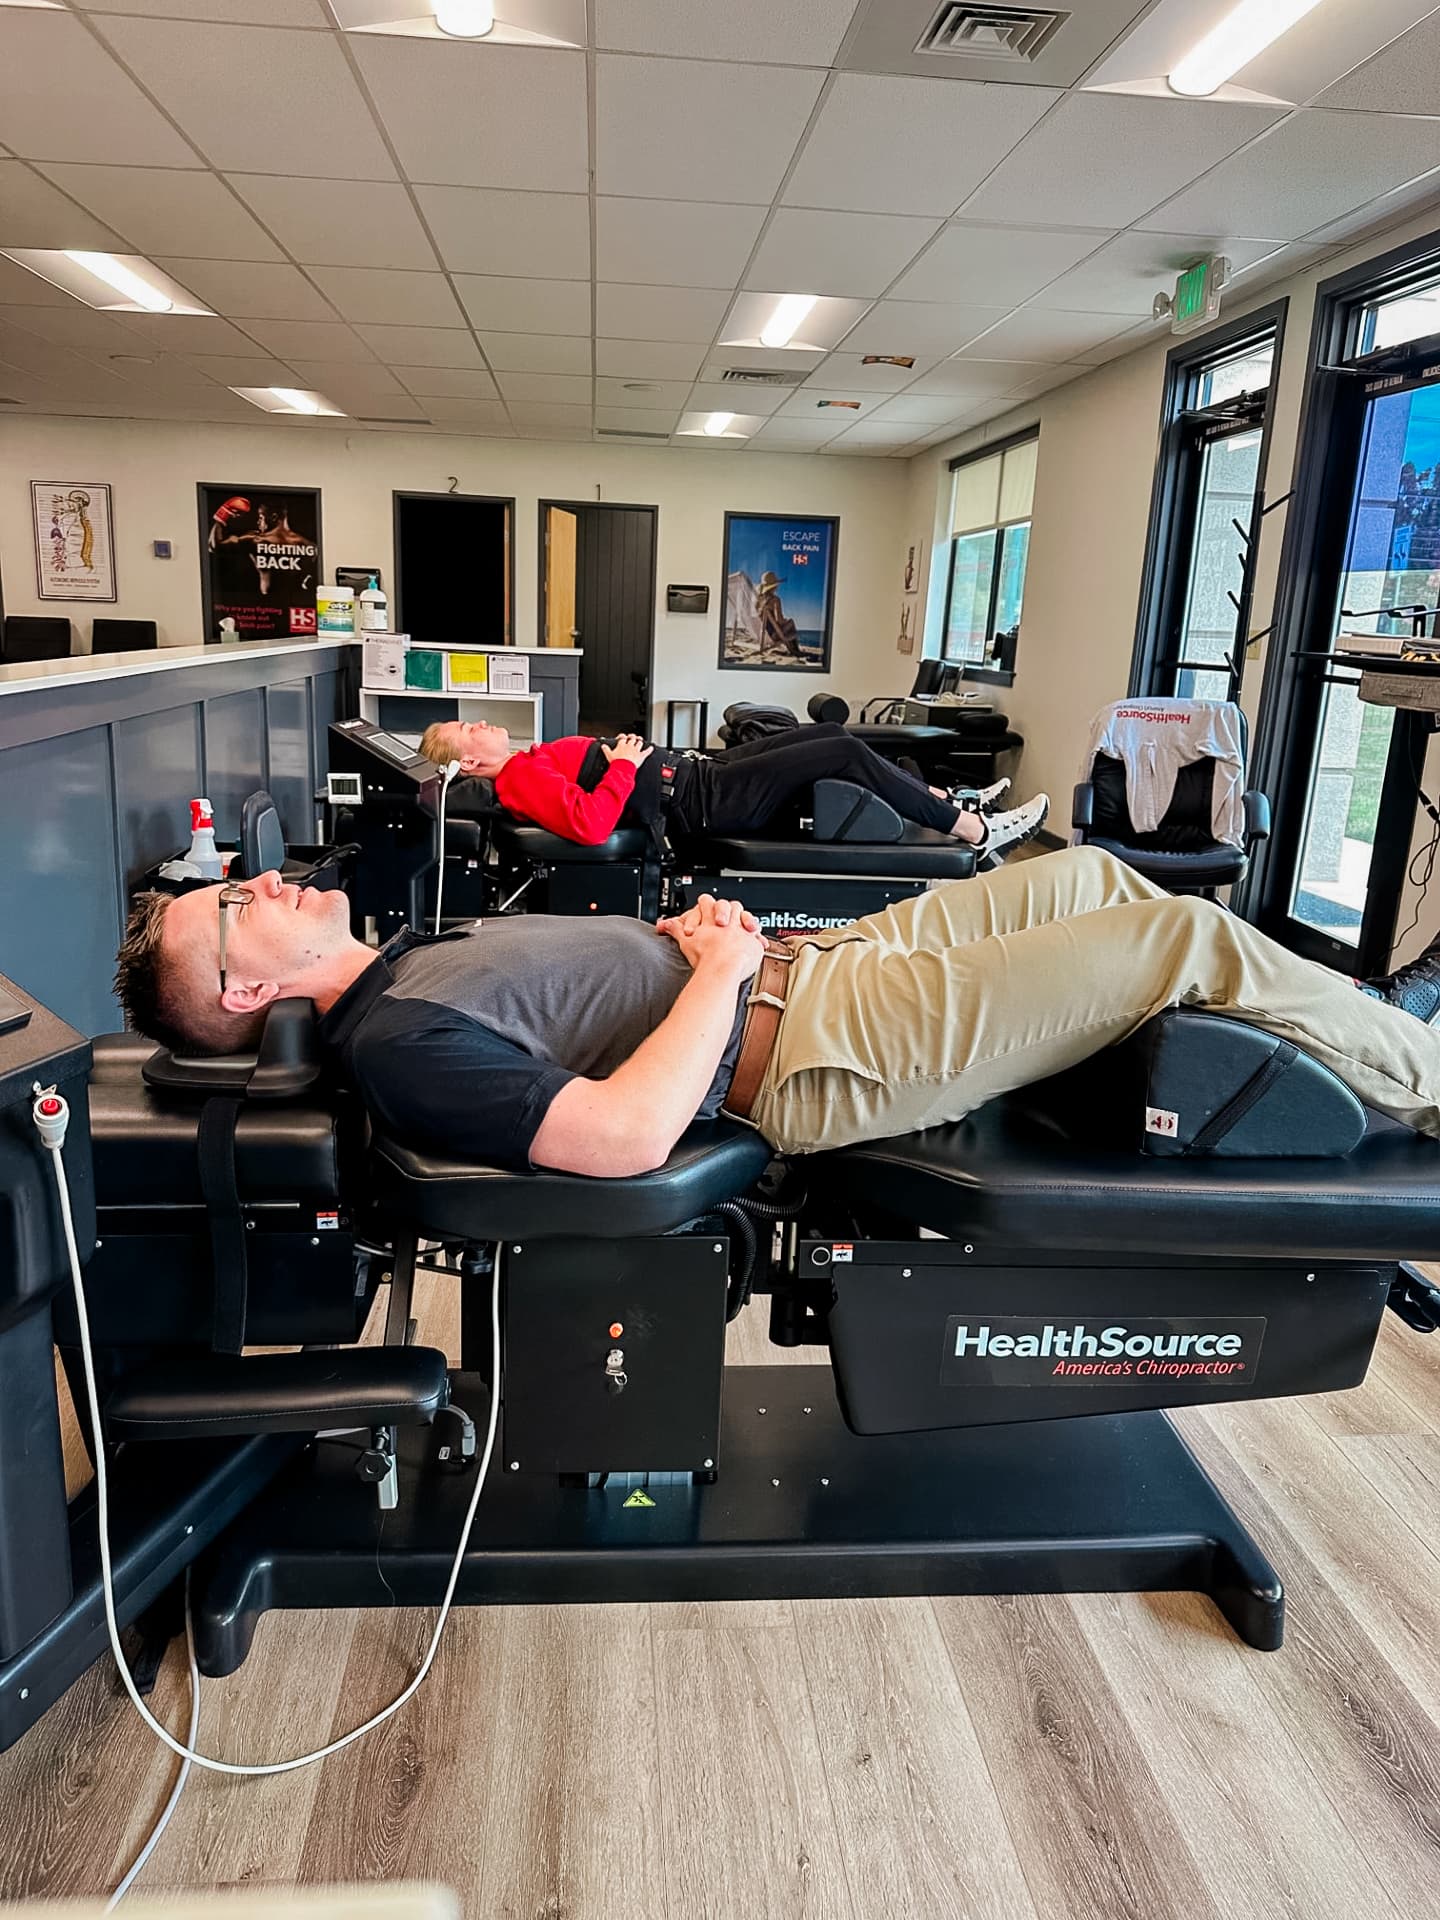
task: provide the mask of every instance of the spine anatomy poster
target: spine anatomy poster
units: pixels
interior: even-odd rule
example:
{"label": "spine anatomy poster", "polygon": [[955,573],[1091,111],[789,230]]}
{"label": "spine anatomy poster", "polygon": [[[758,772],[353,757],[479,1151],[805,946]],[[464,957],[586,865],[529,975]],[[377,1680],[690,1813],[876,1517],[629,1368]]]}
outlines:
{"label": "spine anatomy poster", "polygon": [[38,598],[42,599],[112,603],[117,599],[110,488],[104,483],[31,482]]}
{"label": "spine anatomy poster", "polygon": [[317,632],[316,597],[320,573],[320,494],[315,489],[204,485],[198,489],[206,640],[268,640],[312,636]]}

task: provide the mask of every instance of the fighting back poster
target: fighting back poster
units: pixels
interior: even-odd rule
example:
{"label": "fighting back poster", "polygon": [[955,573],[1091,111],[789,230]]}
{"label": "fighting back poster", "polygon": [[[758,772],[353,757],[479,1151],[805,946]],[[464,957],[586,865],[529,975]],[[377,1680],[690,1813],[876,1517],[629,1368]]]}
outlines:
{"label": "fighting back poster", "polygon": [[321,577],[320,492],[314,489],[200,484],[198,488],[205,640],[268,640],[309,636],[316,634],[316,592]]}

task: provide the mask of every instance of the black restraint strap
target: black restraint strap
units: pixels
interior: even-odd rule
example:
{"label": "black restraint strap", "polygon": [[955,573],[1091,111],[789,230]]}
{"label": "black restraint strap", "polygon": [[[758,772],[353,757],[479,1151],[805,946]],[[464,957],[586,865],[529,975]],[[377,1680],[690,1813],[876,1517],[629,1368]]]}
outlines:
{"label": "black restraint strap", "polygon": [[1184,1150],[1187,1155],[1202,1155],[1214,1150],[1290,1069],[1299,1056],[1299,1049],[1291,1043],[1279,1039],[1274,1051],[1228,1102],[1217,1111]]}
{"label": "black restraint strap", "polygon": [[209,1219],[214,1277],[213,1348],[217,1353],[239,1354],[244,1347],[247,1306],[248,1273],[245,1234],[235,1164],[235,1130],[242,1103],[238,1098],[219,1096],[208,1099],[200,1113],[197,1138],[200,1183]]}
{"label": "black restraint strap", "polygon": [[850,828],[865,809],[871,796],[867,789],[861,788],[858,793],[857,798],[831,838],[837,842],[847,841]]}

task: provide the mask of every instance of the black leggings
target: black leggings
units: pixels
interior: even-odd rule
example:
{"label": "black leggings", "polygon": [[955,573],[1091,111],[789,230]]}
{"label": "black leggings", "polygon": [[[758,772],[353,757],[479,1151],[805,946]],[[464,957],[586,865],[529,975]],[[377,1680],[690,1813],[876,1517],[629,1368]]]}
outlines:
{"label": "black leggings", "polygon": [[852,781],[876,793],[908,821],[949,834],[956,823],[960,809],[932,794],[926,785],[883,758],[838,725],[826,724],[798,728],[739,746],[696,764],[697,781],[704,810],[704,826],[717,833],[743,834],[763,827],[790,802],[805,799],[816,782],[825,778]]}

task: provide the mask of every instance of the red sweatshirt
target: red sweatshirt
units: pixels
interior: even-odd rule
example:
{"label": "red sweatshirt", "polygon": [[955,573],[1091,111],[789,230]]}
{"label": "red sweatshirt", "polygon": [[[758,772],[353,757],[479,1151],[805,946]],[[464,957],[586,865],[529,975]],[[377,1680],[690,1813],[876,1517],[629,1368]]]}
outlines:
{"label": "red sweatshirt", "polygon": [[612,760],[593,793],[576,784],[585,756],[594,743],[588,736],[571,736],[538,744],[511,756],[494,780],[495,797],[510,811],[558,835],[585,845],[598,845],[610,836],[633,790],[637,768],[628,761]]}

